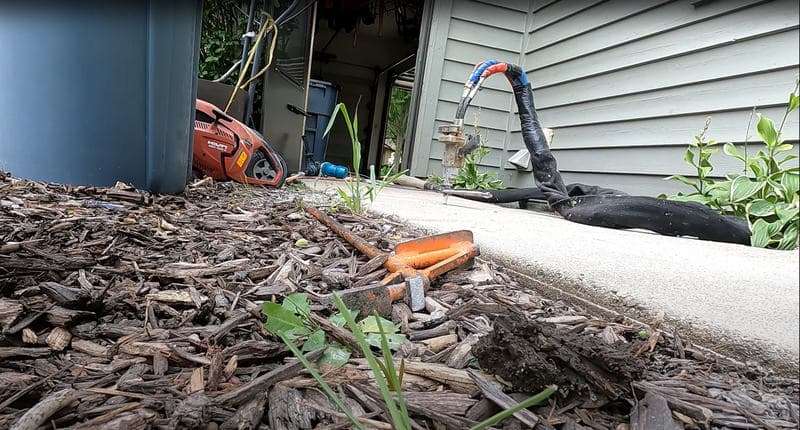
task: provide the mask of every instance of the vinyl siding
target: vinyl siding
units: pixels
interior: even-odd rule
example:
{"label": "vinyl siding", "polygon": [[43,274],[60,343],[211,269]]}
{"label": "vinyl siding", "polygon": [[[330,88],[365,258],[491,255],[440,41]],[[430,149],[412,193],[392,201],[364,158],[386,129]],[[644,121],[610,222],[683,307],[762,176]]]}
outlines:
{"label": "vinyl siding", "polygon": [[[791,0],[756,1],[716,0],[694,7],[691,0],[532,1],[504,2],[502,7],[467,1],[435,2],[445,14],[450,7],[453,13],[439,17],[438,41],[443,47],[439,74],[423,84],[433,88],[429,123],[415,135],[412,175],[423,176],[441,171],[437,126],[451,120],[464,82],[474,63],[491,58],[521,63],[533,84],[537,110],[544,126],[555,130],[552,148],[566,180],[608,186],[645,196],[681,190],[681,186],[662,179],[672,174],[692,174],[683,161],[684,149],[711,116],[708,137],[723,142],[744,143],[753,108],[779,123],[783,116],[783,109],[800,70],[800,39],[798,2]],[[485,168],[494,168],[509,186],[532,186],[531,174],[515,170],[506,160],[523,146],[512,97],[505,79],[493,78],[476,98],[467,114],[467,124],[480,110],[479,125],[490,136],[487,145],[495,149],[484,161]],[[736,172],[740,167],[721,154],[712,158],[718,175]],[[786,122],[783,136],[792,143],[798,140],[799,121],[796,111]],[[748,140],[758,138],[752,120]],[[471,19],[478,15],[487,21]]]}

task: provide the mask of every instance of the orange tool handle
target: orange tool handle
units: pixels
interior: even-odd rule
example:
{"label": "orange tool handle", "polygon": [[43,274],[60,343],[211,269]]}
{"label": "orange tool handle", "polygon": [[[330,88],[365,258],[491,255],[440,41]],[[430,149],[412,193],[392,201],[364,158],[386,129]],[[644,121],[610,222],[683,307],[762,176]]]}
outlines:
{"label": "orange tool handle", "polygon": [[332,218],[313,207],[309,206],[305,206],[305,210],[354,246],[361,252],[370,258],[376,257],[380,255],[386,255],[386,254],[370,244],[370,243],[358,236],[341,224]]}

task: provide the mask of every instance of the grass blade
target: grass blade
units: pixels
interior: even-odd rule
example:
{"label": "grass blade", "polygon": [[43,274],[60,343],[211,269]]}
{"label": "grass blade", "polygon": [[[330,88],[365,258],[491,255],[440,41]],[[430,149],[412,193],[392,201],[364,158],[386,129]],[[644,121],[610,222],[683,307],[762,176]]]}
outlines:
{"label": "grass blade", "polygon": [[381,368],[366,341],[364,335],[355,322],[349,310],[336,293],[332,293],[334,301],[363,352],[379,387],[385,402],[393,421],[394,428],[398,430],[411,430],[405,426],[403,419],[399,416],[400,412],[391,393],[388,389],[387,383],[382,374]]}
{"label": "grass blade", "polygon": [[410,420],[402,392],[402,387],[398,375],[394,366],[393,359],[388,343],[387,338],[382,326],[381,319],[375,311],[375,317],[378,327],[381,339],[381,348],[387,372],[387,377],[390,381],[392,386],[396,389],[400,411],[400,417],[403,421],[405,428],[410,429]]}
{"label": "grass blade", "polygon": [[358,420],[353,415],[347,406],[345,406],[333,390],[323,379],[301,352],[297,349],[298,348],[281,333],[280,337],[293,353],[301,362],[321,387],[323,390],[348,418],[357,429],[364,430],[364,428]]}
{"label": "grass blade", "polygon": [[489,418],[473,426],[470,430],[483,430],[511,416],[515,413],[521,410],[538,404],[550,397],[558,388],[556,385],[551,385],[541,392],[533,396],[522,402],[518,403],[512,407],[500,412]]}

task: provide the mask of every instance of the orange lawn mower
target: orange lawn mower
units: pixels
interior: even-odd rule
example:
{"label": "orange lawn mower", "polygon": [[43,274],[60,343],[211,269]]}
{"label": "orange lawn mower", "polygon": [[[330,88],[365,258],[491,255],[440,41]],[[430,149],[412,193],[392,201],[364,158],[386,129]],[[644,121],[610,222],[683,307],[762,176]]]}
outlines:
{"label": "orange lawn mower", "polygon": [[193,167],[208,176],[216,180],[232,180],[248,184],[281,187],[286,180],[287,172],[286,164],[281,155],[270,147],[263,135],[228,115],[211,103],[197,99],[196,104],[193,151]]}

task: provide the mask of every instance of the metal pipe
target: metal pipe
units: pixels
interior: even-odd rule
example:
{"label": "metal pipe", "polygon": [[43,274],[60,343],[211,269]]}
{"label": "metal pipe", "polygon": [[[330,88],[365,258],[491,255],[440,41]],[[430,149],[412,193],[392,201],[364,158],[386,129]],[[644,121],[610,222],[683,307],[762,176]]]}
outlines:
{"label": "metal pipe", "polygon": [[239,73],[240,77],[243,72],[244,68],[250,46],[251,40],[253,36],[249,36],[252,32],[253,23],[253,19],[255,11],[255,4],[256,0],[251,0],[248,11],[248,20],[246,30],[244,37],[245,39],[243,44],[242,57],[240,61]]}

